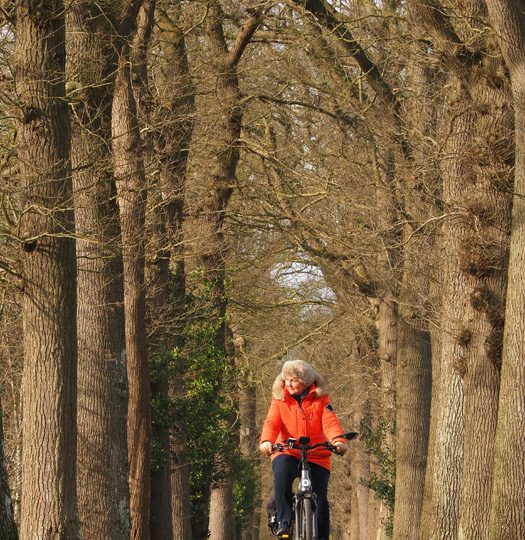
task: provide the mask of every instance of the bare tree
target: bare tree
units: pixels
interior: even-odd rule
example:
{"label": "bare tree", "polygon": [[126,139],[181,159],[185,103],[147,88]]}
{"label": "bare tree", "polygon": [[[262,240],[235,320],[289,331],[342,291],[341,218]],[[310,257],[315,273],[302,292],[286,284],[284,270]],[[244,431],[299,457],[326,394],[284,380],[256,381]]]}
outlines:
{"label": "bare tree", "polygon": [[129,395],[127,425],[130,496],[131,538],[145,540],[149,538],[150,489],[150,448],[151,426],[150,381],[146,342],[144,270],[145,258],[145,220],[146,186],[142,146],[137,115],[136,103],[131,82],[130,56],[132,30],[143,0],[130,0],[121,6],[118,14],[120,42],[117,46],[118,62],[112,108],[112,138],[113,162],[121,226],[124,279],[125,338]]}
{"label": "bare tree", "polygon": [[65,56],[64,7],[62,1],[51,1],[43,5],[20,0],[16,5],[16,38],[14,56],[18,116],[17,149],[20,162],[20,179],[23,198],[20,222],[20,245],[23,252],[23,285],[24,369],[22,387],[23,416],[22,497],[21,536],[25,538],[54,536],[68,538],[78,538],[78,519],[76,499],[76,376],[77,354],[76,315],[76,272],[70,158],[70,125],[65,93]]}
{"label": "bare tree", "polygon": [[95,538],[129,538],[129,504],[126,432],[126,415],[127,399],[122,300],[122,262],[120,250],[118,211],[114,197],[115,189],[111,160],[111,107],[117,57],[114,50],[115,32],[110,22],[115,15],[94,4],[70,3],[66,13],[68,53],[68,92],[74,113],[72,127],[72,155],[77,243],[78,289],[78,335],[79,345],[78,400],[78,489],[80,525],[84,536]]}
{"label": "bare tree", "polygon": [[[156,120],[154,124],[158,126],[156,153],[159,157],[159,169],[157,196],[154,200],[162,223],[158,230],[156,249],[157,278],[158,306],[164,314],[160,319],[160,330],[166,334],[162,339],[167,341],[170,346],[182,347],[181,330],[181,321],[184,316],[184,306],[186,290],[186,282],[183,240],[184,202],[187,164],[194,123],[194,89],[189,73],[184,33],[179,24],[180,8],[176,6],[170,10],[158,9],[156,35],[159,44],[158,65],[155,72]],[[168,435],[169,479],[171,490],[171,515],[172,533],[174,540],[184,540],[191,537],[191,510],[189,500],[189,467],[186,456],[186,436],[180,420],[174,419]],[[180,359],[175,367],[166,374],[168,396],[172,399],[180,399],[184,392],[184,364]],[[168,338],[174,329],[176,337],[174,341]]]}
{"label": "bare tree", "polygon": [[523,261],[523,230],[525,179],[525,14],[519,3],[505,0],[488,0],[487,5],[505,61],[510,73],[513,95],[515,126],[515,154],[516,158],[509,269],[509,280],[505,320],[500,397],[496,441],[496,450],[493,493],[491,511],[490,538],[519,538],[525,534],[525,510],[523,498],[520,494],[525,487],[525,469],[522,457],[525,446],[522,419],[524,393],[523,346],[523,308],[524,304]]}
{"label": "bare tree", "polygon": [[0,536],[6,540],[18,540],[18,535],[17,528],[14,519],[13,509],[7,473],[4,440],[4,434],[1,407],[0,410],[0,494],[4,502],[0,507]]}
{"label": "bare tree", "polygon": [[[438,2],[417,4],[417,10],[435,45],[441,52],[452,86],[442,118],[444,143],[441,167],[444,185],[443,196],[447,211],[454,217],[444,222],[444,249],[447,254],[444,279],[442,361],[440,368],[440,422],[437,427],[436,460],[434,467],[434,532],[436,536],[464,534],[470,537],[487,538],[492,479],[506,283],[510,213],[509,187],[512,180],[512,121],[508,85],[493,37],[490,33],[479,35],[487,11],[477,2],[463,4],[461,12],[466,16],[454,21]],[[486,72],[491,72],[491,80],[487,79]]]}

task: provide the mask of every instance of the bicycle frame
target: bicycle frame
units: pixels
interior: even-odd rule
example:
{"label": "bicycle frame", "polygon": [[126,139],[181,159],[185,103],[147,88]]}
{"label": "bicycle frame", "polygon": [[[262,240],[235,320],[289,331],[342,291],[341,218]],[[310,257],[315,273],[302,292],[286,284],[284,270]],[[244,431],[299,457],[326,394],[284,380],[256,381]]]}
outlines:
{"label": "bicycle frame", "polygon": [[[294,536],[295,540],[317,540],[318,535],[317,524],[317,515],[318,511],[316,494],[313,492],[310,467],[307,458],[308,451],[320,447],[324,447],[335,453],[336,447],[327,441],[309,446],[310,437],[300,437],[298,441],[294,438],[290,438],[280,444],[273,444],[273,451],[281,451],[293,448],[300,449],[301,453],[299,464],[299,483],[296,491],[293,496],[292,516],[295,523],[291,523],[291,532],[295,532]],[[306,526],[302,522],[302,517],[301,513],[307,499],[311,504],[309,511],[305,510],[306,518],[312,520],[311,526]],[[353,432],[340,435],[348,440],[354,439],[358,434]],[[306,533],[302,530],[303,526],[309,531]],[[289,534],[280,538],[290,538]]]}
{"label": "bicycle frame", "polygon": [[302,538],[301,509],[301,505],[304,499],[310,499],[312,510],[312,540],[317,540],[318,535],[317,526],[317,495],[313,492],[310,467],[307,458],[308,445],[310,437],[300,437],[299,442],[301,450],[301,456],[299,468],[300,470],[298,487],[294,497],[295,531],[295,540],[303,540]]}

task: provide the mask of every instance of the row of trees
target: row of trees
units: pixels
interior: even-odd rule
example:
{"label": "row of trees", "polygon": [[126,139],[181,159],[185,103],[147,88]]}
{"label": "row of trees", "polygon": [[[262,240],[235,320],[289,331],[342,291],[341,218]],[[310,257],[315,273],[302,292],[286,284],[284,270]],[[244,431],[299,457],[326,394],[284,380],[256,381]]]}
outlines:
{"label": "row of trees", "polygon": [[218,1],[129,0],[114,2],[16,0],[2,3],[2,137],[1,312],[5,467],[0,472],[0,489],[11,503],[0,508],[1,538],[205,538],[262,538],[260,508],[268,486],[267,465],[256,458],[258,425],[266,410],[271,382],[284,355],[299,355],[332,377],[331,393],[343,422],[363,433],[349,461],[336,463],[332,500],[334,537],[354,540],[392,536],[397,539],[519,539],[525,535],[523,401],[525,381],[520,337],[525,303],[522,272],[525,177],[525,11],[514,0],[390,0],[380,3],[358,0]]}

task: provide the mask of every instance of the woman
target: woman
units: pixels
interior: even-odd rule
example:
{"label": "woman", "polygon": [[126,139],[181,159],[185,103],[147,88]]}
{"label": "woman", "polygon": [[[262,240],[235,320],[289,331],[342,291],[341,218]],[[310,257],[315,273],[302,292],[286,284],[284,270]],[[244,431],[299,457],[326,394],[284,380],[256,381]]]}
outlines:
{"label": "woman", "polygon": [[[300,459],[300,450],[292,449],[272,454],[272,445],[291,437],[298,439],[303,436],[310,436],[310,445],[328,440],[337,447],[337,453],[343,454],[349,449],[342,435],[343,431],[326,392],[324,380],[309,363],[299,360],[288,360],[283,366],[273,385],[271,406],[263,425],[260,442],[260,451],[267,455],[271,455],[274,478],[274,491],[278,523],[277,536],[288,532],[291,521],[292,482],[298,475],[298,467]],[[329,540],[329,507],[327,497],[327,490],[331,467],[331,452],[326,449],[320,448],[307,454],[312,476],[312,487],[317,496],[318,514],[318,540]]]}

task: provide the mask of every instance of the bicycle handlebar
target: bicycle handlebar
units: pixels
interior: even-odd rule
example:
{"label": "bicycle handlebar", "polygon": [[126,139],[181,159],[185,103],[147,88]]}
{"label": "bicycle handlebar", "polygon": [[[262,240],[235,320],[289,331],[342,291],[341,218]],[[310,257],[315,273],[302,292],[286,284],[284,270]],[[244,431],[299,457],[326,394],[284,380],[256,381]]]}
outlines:
{"label": "bicycle handlebar", "polygon": [[[292,438],[285,439],[282,443],[272,444],[272,453],[292,449],[304,450],[308,451],[320,447],[324,447],[332,452],[336,452],[337,446],[328,441],[317,443],[312,445],[308,445],[309,437],[299,438],[299,440]],[[348,432],[332,438],[332,439],[343,438],[351,440],[358,436],[358,432]]]}

